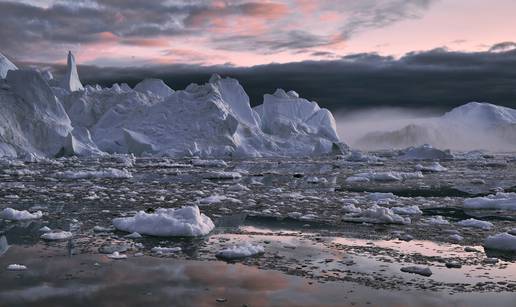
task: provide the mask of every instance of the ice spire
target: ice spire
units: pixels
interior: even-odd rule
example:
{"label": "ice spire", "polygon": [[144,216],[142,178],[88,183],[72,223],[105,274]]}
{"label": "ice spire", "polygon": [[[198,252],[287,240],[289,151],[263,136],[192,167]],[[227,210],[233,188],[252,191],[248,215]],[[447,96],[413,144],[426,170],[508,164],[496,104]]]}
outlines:
{"label": "ice spire", "polygon": [[0,79],[5,79],[9,70],[17,70],[18,68],[2,54],[0,52]]}
{"label": "ice spire", "polygon": [[75,58],[71,51],[70,50],[68,54],[67,65],[67,70],[64,79],[62,80],[61,87],[71,92],[82,90],[84,89],[79,78],[76,65]]}

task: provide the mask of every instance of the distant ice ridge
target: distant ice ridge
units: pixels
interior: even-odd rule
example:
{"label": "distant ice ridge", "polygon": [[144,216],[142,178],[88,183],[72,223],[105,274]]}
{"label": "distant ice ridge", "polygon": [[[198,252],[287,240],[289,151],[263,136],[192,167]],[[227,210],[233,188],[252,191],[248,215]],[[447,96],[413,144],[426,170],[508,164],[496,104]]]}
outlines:
{"label": "distant ice ridge", "polygon": [[368,149],[401,148],[429,144],[437,148],[449,148],[453,150],[472,150],[481,149],[502,150],[516,150],[516,109],[494,105],[489,103],[471,102],[453,109],[442,116],[412,123],[400,129],[391,131],[379,131],[366,134],[357,141],[355,145],[361,148]]}
{"label": "distant ice ridge", "polygon": [[69,52],[66,75],[58,85],[49,74],[33,71],[8,71],[6,80],[1,82],[3,94],[0,99],[0,156],[16,156],[34,155],[46,157],[69,155],[85,156],[121,153],[121,154],[214,157],[262,157],[322,155],[347,151],[347,146],[338,138],[335,121],[330,111],[320,108],[317,103],[300,98],[296,92],[278,89],[273,95],[265,95],[263,104],[252,109],[247,94],[237,80],[213,75],[205,85],[190,84],[186,89],[174,91],[161,80],[148,79],[141,82],[132,89],[125,84],[115,84],[110,88],[88,85],[84,87],[80,81],[74,55]]}

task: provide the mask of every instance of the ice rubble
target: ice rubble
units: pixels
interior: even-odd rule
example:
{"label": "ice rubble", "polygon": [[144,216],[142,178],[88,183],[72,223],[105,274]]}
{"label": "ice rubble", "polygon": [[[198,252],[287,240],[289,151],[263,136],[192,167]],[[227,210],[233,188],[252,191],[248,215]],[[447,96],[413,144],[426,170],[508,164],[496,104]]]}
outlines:
{"label": "ice rubble", "polygon": [[490,236],[485,240],[484,245],[485,248],[504,251],[509,251],[516,252],[516,236],[508,233],[501,233]]}
{"label": "ice rubble", "polygon": [[0,156],[21,156],[33,154],[48,157],[67,155],[89,156],[110,153],[131,153],[137,155],[154,154],[174,156],[264,157],[283,156],[311,156],[345,151],[348,147],[338,137],[334,118],[328,110],[322,109],[315,103],[301,98],[294,91],[286,92],[280,89],[271,95],[265,95],[263,104],[252,109],[247,94],[237,80],[213,75],[205,85],[190,84],[185,90],[174,91],[158,79],[148,79],[141,82],[133,89],[125,84],[115,84],[110,88],[88,85],[83,87],[78,74],[74,55],[69,52],[66,74],[59,84],[49,81],[49,77],[37,71],[21,71],[9,70],[2,86],[3,93],[0,97]]}
{"label": "ice rubble", "polygon": [[106,168],[106,169],[94,171],[89,171],[84,170],[76,171],[71,171],[57,172],[56,175],[57,177],[69,179],[86,179],[97,178],[104,179],[108,178],[111,179],[115,178],[126,179],[133,177],[132,173],[126,169],[122,169]]}
{"label": "ice rubble", "polygon": [[500,192],[496,194],[482,197],[471,198],[464,200],[464,208],[469,209],[482,209],[501,210],[516,211],[516,193],[506,193]]}
{"label": "ice rubble", "polygon": [[455,158],[449,151],[445,151],[433,148],[431,145],[425,144],[418,147],[412,147],[405,149],[403,153],[400,157],[400,159],[405,160],[449,160]]}
{"label": "ice rubble", "polygon": [[25,265],[15,264],[11,264],[7,266],[7,270],[12,271],[22,271],[27,270],[27,267]]}
{"label": "ice rubble", "polygon": [[40,236],[42,240],[43,239],[49,241],[54,241],[67,240],[73,237],[73,235],[71,232],[67,231],[58,231],[54,232],[47,232]]}
{"label": "ice rubble", "polygon": [[494,226],[492,223],[485,221],[479,220],[472,218],[469,219],[460,221],[456,224],[465,227],[479,228],[484,230],[488,230],[492,228]]}
{"label": "ice rubble", "polygon": [[137,232],[141,234],[156,236],[202,236],[208,234],[215,226],[211,219],[207,216],[201,213],[197,206],[185,207],[175,209],[171,208],[159,208],[153,213],[147,213],[143,211],[138,212],[135,216],[131,217],[116,218],[112,221],[114,226],[119,230],[132,233]]}
{"label": "ice rubble", "polygon": [[264,253],[265,251],[264,247],[260,245],[255,245],[250,243],[246,243],[241,245],[235,245],[224,249],[220,251],[216,254],[216,257],[228,260],[236,259],[254,256],[259,255]]}
{"label": "ice rubble", "polygon": [[356,222],[362,222],[382,224],[410,224],[412,220],[408,217],[403,217],[395,213],[391,209],[379,206],[375,204],[369,207],[351,215],[343,217],[343,220],[347,221]]}
{"label": "ice rubble", "polygon": [[12,208],[5,208],[4,210],[0,212],[0,219],[10,220],[17,221],[21,221],[41,218],[43,215],[41,211],[36,211],[38,212],[31,213],[25,210],[20,211]]}
{"label": "ice rubble", "polygon": [[17,70],[18,68],[8,59],[4,55],[0,53],[0,79],[5,79],[9,70]]}

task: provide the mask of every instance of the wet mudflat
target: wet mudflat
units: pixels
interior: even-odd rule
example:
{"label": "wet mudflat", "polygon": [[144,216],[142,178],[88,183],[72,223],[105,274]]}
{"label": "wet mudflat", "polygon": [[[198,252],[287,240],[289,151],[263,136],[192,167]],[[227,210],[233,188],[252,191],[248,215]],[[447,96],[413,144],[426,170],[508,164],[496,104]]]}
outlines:
{"label": "wet mudflat", "polygon": [[[486,238],[497,233],[510,232],[516,227],[516,210],[465,208],[464,200],[504,191],[509,192],[516,186],[516,163],[512,155],[501,155],[479,156],[440,162],[448,171],[417,174],[417,162],[398,161],[394,159],[355,162],[332,158],[320,159],[229,161],[200,165],[186,159],[111,157],[83,160],[74,158],[33,162],[3,161],[0,173],[0,210],[11,208],[33,212],[42,211],[42,217],[21,221],[0,219],[0,306],[140,306],[144,304],[190,306],[325,306],[368,305],[377,306],[420,305],[511,306],[516,298],[516,258],[514,252],[495,250],[483,246]],[[112,219],[131,215],[140,210],[152,212],[158,208],[173,208],[194,205],[213,220],[216,227],[209,235],[192,238],[132,236],[113,228]],[[216,254],[227,247],[246,243],[264,247],[264,253],[223,262]],[[402,172],[401,180],[347,180],[363,172]],[[41,239],[44,229],[69,231],[72,236],[66,240],[50,241]],[[25,270],[7,270],[10,264],[25,265]],[[473,218],[473,226],[461,222]],[[418,268],[417,272],[406,272],[411,267]],[[115,260],[114,254],[125,256]]]}

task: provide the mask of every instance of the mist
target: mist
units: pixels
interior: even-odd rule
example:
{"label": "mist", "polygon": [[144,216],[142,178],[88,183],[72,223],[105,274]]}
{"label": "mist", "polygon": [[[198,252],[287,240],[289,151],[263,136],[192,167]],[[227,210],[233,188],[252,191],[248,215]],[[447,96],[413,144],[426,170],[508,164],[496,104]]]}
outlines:
{"label": "mist", "polygon": [[335,114],[334,113],[337,125],[337,130],[341,138],[348,144],[354,147],[360,147],[357,141],[368,134],[376,132],[389,132],[398,130],[408,125],[416,123],[429,123],[445,113],[445,111],[437,109],[415,109],[395,107],[385,107],[383,108],[373,108],[360,110],[340,111]]}
{"label": "mist", "polygon": [[411,146],[419,146],[425,144],[429,144],[436,148],[460,151],[483,150],[493,152],[516,152],[516,125],[501,125],[488,126],[481,122],[466,123],[442,117],[449,110],[435,109],[414,109],[393,107],[395,108],[372,108],[356,111],[344,112],[337,112],[335,116],[338,132],[341,139],[353,148],[363,150],[401,149]]}

